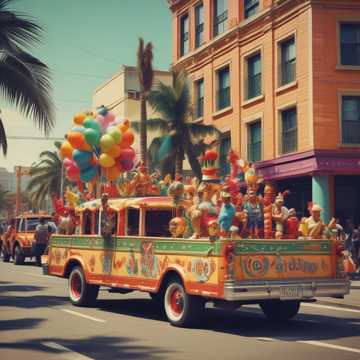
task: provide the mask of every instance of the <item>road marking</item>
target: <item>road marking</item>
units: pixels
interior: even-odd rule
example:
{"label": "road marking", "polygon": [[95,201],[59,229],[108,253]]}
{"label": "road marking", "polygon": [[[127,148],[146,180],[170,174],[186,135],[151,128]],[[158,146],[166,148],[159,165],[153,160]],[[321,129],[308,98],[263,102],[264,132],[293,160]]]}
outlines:
{"label": "road marking", "polygon": [[272,342],[279,341],[273,338],[263,337],[259,337],[255,339],[257,339],[259,341]]}
{"label": "road marking", "polygon": [[81,317],[94,321],[102,323],[104,323],[107,321],[102,319],[97,318],[87,315],[74,311],[66,309],[60,309],[64,312],[77,316]]}
{"label": "road marking", "polygon": [[54,350],[61,351],[61,357],[71,360],[94,360],[94,359],[76,352],[75,352],[68,348],[59,344],[54,342],[49,341],[47,342],[42,342],[43,345]]}
{"label": "road marking", "polygon": [[326,343],[321,342],[317,341],[297,341],[295,342],[302,343],[316,346],[323,347],[338,350],[339,350],[356,353],[360,354],[360,349],[356,349],[348,347]]}
{"label": "road marking", "polygon": [[308,303],[302,303],[301,306],[304,306],[317,308],[321,308],[329,310],[333,310],[347,312],[355,313],[360,314],[360,310],[353,309],[349,308],[333,306],[324,305]]}

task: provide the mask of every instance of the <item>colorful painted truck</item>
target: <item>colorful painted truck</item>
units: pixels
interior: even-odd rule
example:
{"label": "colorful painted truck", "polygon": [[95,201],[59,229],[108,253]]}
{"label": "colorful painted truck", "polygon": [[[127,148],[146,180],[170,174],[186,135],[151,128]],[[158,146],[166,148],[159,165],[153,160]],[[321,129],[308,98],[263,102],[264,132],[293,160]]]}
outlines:
{"label": "colorful painted truck", "polygon": [[78,210],[80,215],[80,230],[78,235],[53,235],[50,240],[48,256],[44,264],[44,272],[57,276],[68,278],[69,298],[74,305],[87,306],[95,303],[100,285],[124,293],[137,290],[149,293],[152,299],[162,305],[171,324],[178,326],[187,326],[199,316],[207,301],[211,301],[217,306],[228,304],[236,306],[243,304],[259,304],[265,315],[272,319],[286,320],[297,314],[301,301],[308,301],[317,297],[342,296],[349,292],[349,282],[341,269],[335,240],[271,240],[221,239],[213,241],[207,238],[195,239],[171,238],[168,229],[169,222],[174,216],[173,200],[169,197],[148,197],[109,200],[109,205],[115,215],[112,239],[99,236],[102,211],[100,201],[96,200],[86,203]]}

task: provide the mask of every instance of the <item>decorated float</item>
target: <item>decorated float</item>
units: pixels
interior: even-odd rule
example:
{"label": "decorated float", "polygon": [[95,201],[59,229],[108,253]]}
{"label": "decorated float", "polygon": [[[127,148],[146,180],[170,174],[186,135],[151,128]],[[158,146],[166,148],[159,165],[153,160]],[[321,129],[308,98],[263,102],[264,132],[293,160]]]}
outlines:
{"label": "decorated float", "polygon": [[289,319],[297,314],[301,302],[322,296],[343,296],[349,292],[349,282],[343,270],[343,248],[337,237],[335,220],[326,225],[321,218],[321,204],[310,204],[310,217],[298,219],[295,209],[286,208],[287,189],[276,189],[257,175],[256,168],[242,159],[232,150],[227,157],[232,169],[228,177],[220,179],[217,173],[217,151],[208,149],[199,160],[202,167],[202,179],[172,180],[170,176],[160,179],[158,173],[150,174],[142,164],[136,162],[135,152],[131,147],[134,140],[129,121],[117,119],[103,106],[97,113],[77,114],[74,119],[76,125],[67,135],[61,149],[67,178],[78,185],[72,189],[66,189],[65,200],[53,199],[59,220],[59,233],[51,237],[48,254],[44,261],[44,272],[69,279],[69,298],[74,305],[83,306],[95,303],[100,285],[121,293],[137,290],[148,292],[153,300],[162,305],[169,320],[173,325],[185,326],[196,320],[207,302],[212,301],[215,306],[232,305],[236,307],[246,303],[258,303],[266,316],[272,319]]}

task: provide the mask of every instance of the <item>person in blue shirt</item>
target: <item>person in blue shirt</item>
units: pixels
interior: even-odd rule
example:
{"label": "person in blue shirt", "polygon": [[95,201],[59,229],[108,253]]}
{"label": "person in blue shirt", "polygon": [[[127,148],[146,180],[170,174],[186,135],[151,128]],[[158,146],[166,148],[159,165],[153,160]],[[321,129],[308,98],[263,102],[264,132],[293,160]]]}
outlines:
{"label": "person in blue shirt", "polygon": [[221,235],[224,237],[229,237],[230,235],[230,229],[233,223],[233,221],[236,211],[235,207],[231,202],[231,196],[229,192],[225,191],[221,191],[220,195],[223,203],[221,207],[218,219]]}

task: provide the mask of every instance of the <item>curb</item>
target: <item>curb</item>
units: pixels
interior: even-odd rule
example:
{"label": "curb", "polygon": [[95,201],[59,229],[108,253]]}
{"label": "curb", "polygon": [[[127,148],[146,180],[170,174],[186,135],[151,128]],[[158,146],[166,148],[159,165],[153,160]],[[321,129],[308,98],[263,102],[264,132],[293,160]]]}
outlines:
{"label": "curb", "polygon": [[360,304],[359,306],[355,305],[348,305],[346,304],[329,301],[323,300],[316,300],[315,304],[330,306],[338,307],[347,309],[356,310],[360,310]]}

